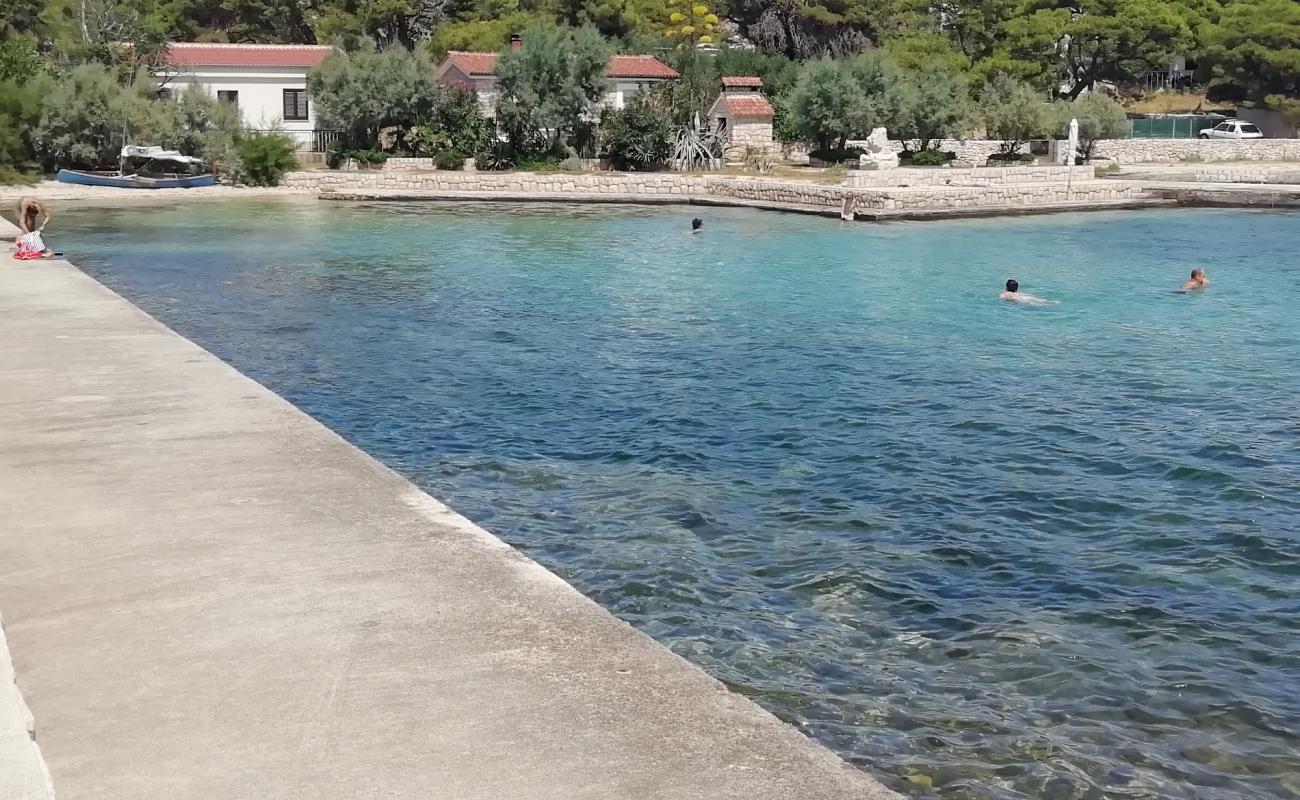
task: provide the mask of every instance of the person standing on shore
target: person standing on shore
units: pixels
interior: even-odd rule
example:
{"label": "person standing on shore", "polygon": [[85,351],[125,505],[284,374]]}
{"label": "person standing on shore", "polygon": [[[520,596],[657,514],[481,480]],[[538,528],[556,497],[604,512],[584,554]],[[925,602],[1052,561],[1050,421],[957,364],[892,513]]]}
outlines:
{"label": "person standing on shore", "polygon": [[[32,196],[24,196],[19,200],[17,208],[17,220],[20,232],[24,234],[43,231],[51,218],[50,210],[44,202]],[[38,227],[38,217],[41,222]]]}

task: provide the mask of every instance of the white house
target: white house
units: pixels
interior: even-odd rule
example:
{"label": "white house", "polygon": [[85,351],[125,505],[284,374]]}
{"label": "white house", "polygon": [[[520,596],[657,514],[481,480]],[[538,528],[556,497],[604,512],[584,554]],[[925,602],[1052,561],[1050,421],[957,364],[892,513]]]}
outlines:
{"label": "white house", "polygon": [[[494,116],[497,93],[495,67],[498,54],[493,52],[451,51],[437,69],[436,78],[445,85],[458,86],[475,92],[485,116]],[[622,108],[628,98],[658,82],[676,79],[680,74],[653,56],[647,55],[613,55],[606,65],[607,87],[603,102],[611,108]],[[511,47],[519,48],[523,41],[517,36],[511,36]]]}
{"label": "white house", "polygon": [[282,131],[296,140],[301,150],[323,150],[328,137],[317,130],[314,105],[308,95],[306,84],[307,74],[333,52],[333,47],[310,45],[265,45],[206,43],[170,43],[168,47],[169,81],[163,91],[174,91],[190,84],[199,84],[210,94],[237,107],[244,125],[252,129],[274,129]]}

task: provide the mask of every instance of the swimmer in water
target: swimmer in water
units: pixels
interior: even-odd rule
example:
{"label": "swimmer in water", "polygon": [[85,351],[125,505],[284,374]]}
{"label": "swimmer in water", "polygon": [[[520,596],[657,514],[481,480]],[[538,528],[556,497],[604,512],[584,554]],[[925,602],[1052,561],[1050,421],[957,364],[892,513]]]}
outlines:
{"label": "swimmer in water", "polygon": [[691,223],[692,233],[697,234],[702,232],[702,219],[698,218],[694,218]]}
{"label": "swimmer in water", "polygon": [[1203,268],[1198,267],[1191,271],[1190,278],[1178,291],[1186,293],[1192,291],[1203,289],[1209,286],[1210,282],[1206,276]]}
{"label": "swimmer in water", "polygon": [[1018,282],[1013,279],[1009,279],[1005,285],[1005,290],[999,294],[998,299],[1027,305],[1046,305],[1054,303],[1056,301],[1051,301],[1026,293],[1020,292]]}

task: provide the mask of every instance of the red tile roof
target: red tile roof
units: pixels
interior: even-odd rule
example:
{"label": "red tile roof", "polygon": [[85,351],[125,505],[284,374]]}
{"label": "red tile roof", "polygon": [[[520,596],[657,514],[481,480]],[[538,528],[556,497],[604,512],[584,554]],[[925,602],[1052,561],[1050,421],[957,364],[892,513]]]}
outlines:
{"label": "red tile roof", "polygon": [[726,76],[722,78],[722,85],[727,88],[762,88],[763,84],[762,79],[758,77],[738,76]]}
{"label": "red tile roof", "polygon": [[606,67],[605,73],[608,77],[619,78],[641,78],[674,79],[679,78],[679,73],[653,56],[647,55],[616,55],[611,57]]}
{"label": "red tile roof", "polygon": [[752,95],[728,96],[722,97],[722,108],[728,117],[753,117],[770,118],[774,117],[774,110],[766,98],[757,94]]}
{"label": "red tile roof", "polygon": [[[645,55],[615,55],[610,58],[605,70],[606,76],[614,78],[639,78],[672,79],[679,77],[677,72],[653,56]],[[450,51],[443,66],[450,64],[468,76],[483,77],[493,75],[498,54],[491,52]]]}
{"label": "red tile roof", "polygon": [[498,54],[491,52],[450,51],[444,64],[449,62],[453,66],[457,67],[460,71],[469,76],[485,76],[493,74]]}
{"label": "red tile roof", "polygon": [[309,68],[319,66],[324,59],[335,50],[329,46],[307,45],[275,45],[208,43],[169,43],[168,48],[168,62],[174,66],[233,66]]}

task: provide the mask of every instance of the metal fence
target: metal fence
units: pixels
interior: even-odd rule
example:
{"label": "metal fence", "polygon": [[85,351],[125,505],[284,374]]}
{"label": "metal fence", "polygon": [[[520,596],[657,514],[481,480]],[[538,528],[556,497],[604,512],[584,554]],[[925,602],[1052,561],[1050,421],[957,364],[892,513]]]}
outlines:
{"label": "metal fence", "polygon": [[1129,138],[1196,138],[1201,130],[1214,127],[1225,117],[1207,116],[1171,116],[1133,119],[1129,120],[1130,127]]}

